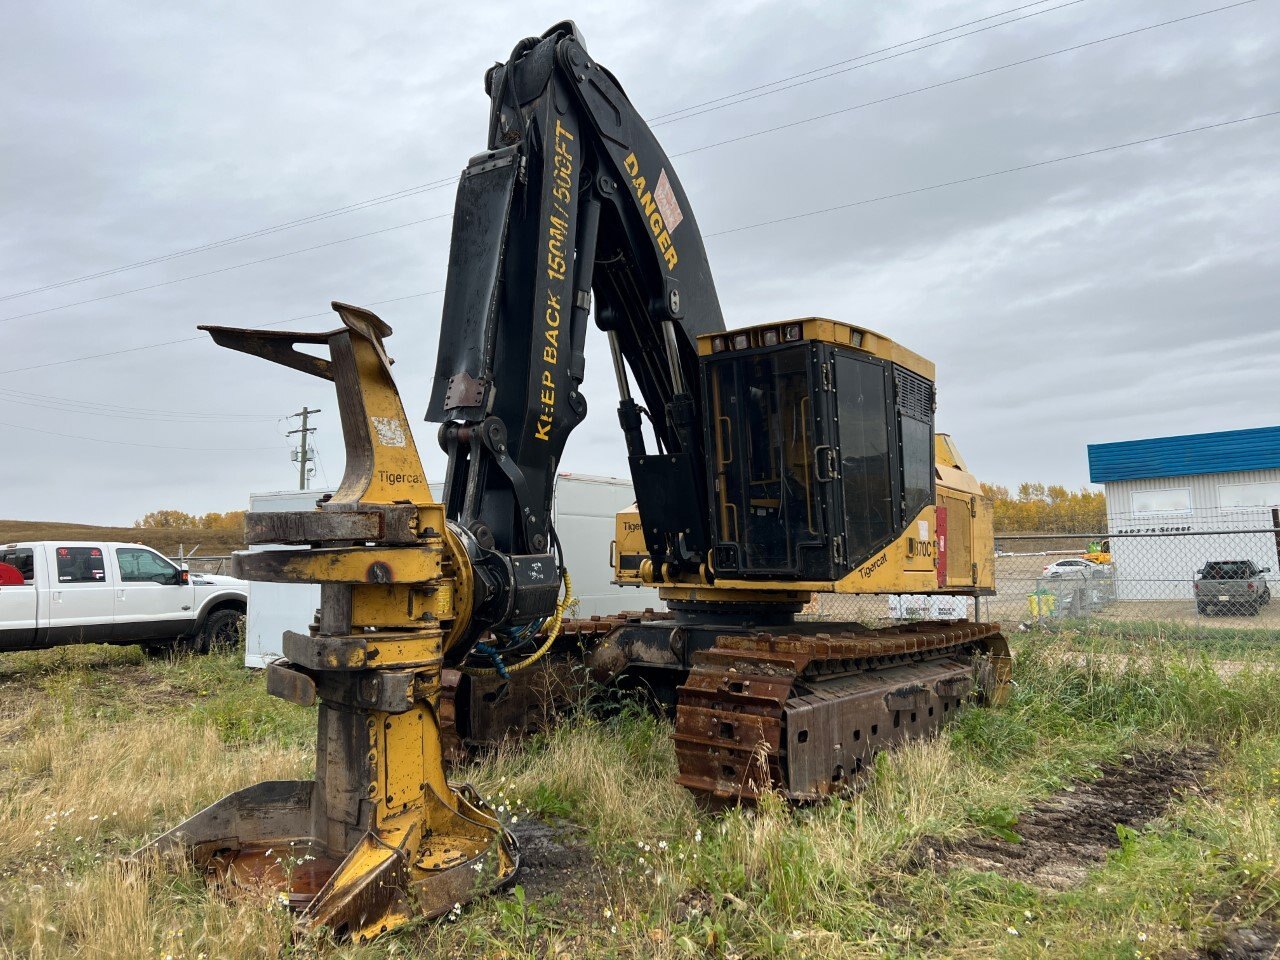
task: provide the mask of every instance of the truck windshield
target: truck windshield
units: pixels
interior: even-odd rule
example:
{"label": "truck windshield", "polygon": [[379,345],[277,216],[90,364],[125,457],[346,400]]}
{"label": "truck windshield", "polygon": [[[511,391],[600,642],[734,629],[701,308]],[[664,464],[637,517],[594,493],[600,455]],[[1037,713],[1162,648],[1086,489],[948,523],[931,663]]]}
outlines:
{"label": "truck windshield", "polygon": [[1228,580],[1247,579],[1251,577],[1253,572],[1250,562],[1246,561],[1219,561],[1206,564],[1203,575],[1204,580]]}

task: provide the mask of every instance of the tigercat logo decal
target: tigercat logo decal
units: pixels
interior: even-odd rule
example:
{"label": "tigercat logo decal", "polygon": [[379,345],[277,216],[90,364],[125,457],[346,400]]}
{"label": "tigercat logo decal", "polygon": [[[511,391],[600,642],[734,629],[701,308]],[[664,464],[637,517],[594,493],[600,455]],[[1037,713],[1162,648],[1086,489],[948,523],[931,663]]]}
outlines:
{"label": "tigercat logo decal", "polygon": [[860,575],[864,578],[870,578],[880,567],[884,566],[887,561],[887,553],[883,553],[862,567],[859,571]]}

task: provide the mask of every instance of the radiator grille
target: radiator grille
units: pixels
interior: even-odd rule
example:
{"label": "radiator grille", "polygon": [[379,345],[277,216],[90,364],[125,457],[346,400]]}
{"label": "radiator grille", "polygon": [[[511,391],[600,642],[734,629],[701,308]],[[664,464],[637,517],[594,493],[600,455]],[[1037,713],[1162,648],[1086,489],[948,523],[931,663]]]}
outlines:
{"label": "radiator grille", "polygon": [[932,382],[902,367],[894,366],[896,403],[899,414],[928,423],[932,422],[934,406],[934,386]]}

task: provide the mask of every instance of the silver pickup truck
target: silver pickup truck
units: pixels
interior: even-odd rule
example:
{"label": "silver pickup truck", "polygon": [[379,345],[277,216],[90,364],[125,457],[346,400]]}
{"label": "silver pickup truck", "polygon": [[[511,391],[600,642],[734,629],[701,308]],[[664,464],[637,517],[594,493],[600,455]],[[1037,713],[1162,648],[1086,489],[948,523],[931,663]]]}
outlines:
{"label": "silver pickup truck", "polygon": [[30,650],[77,643],[141,644],[148,653],[159,654],[172,650],[205,653],[213,646],[232,643],[242,637],[248,584],[236,578],[188,573],[148,546],[126,543],[71,541],[0,543],[0,651]]}
{"label": "silver pickup truck", "polygon": [[1208,561],[1197,573],[1193,586],[1198,612],[1203,615],[1213,612],[1255,615],[1272,599],[1265,575],[1271,571],[1271,567],[1259,567],[1251,560]]}

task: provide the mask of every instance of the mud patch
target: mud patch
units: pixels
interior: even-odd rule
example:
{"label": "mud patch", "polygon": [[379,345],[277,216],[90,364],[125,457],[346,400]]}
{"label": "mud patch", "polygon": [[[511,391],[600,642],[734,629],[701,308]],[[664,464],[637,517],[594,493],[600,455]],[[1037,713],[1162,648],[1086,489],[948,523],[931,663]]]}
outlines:
{"label": "mud patch", "polygon": [[1083,881],[1088,871],[1104,861],[1108,850],[1119,846],[1116,825],[1139,829],[1158,816],[1173,802],[1185,794],[1202,792],[1203,773],[1214,763],[1215,755],[1207,750],[1189,749],[1136,755],[1104,768],[1099,779],[1065,789],[1022,815],[1012,827],[1018,842],[984,835],[959,842],[946,849],[932,851],[935,866],[991,871],[1044,888],[1063,890]]}
{"label": "mud patch", "polygon": [[1199,955],[1202,960],[1275,960],[1280,957],[1280,926],[1264,920],[1246,927],[1231,930],[1225,934],[1219,942]]}
{"label": "mud patch", "polygon": [[511,828],[520,846],[521,868],[516,883],[522,886],[528,901],[554,897],[557,906],[567,907],[581,915],[591,915],[589,908],[600,914],[599,905],[608,901],[605,879],[605,868],[588,843],[583,829],[565,820],[523,818]]}

